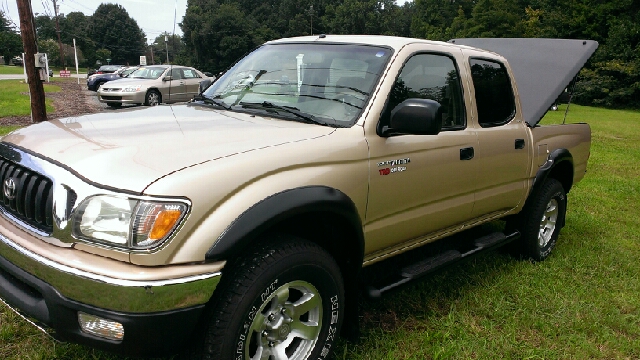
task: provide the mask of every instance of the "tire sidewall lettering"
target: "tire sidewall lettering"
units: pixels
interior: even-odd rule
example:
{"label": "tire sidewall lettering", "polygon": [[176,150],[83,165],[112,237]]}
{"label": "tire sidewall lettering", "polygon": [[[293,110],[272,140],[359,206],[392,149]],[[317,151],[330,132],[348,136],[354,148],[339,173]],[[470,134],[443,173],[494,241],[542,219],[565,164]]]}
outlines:
{"label": "tire sidewall lettering", "polygon": [[[284,284],[297,280],[303,280],[308,282],[316,287],[322,297],[322,311],[323,329],[320,330],[317,343],[311,353],[310,359],[326,360],[330,354],[334,343],[337,337],[342,320],[340,299],[340,295],[334,291],[338,286],[332,279],[329,272],[323,268],[321,272],[311,267],[298,266],[305,269],[301,272],[295,269],[289,269],[283,274],[274,279],[268,286],[260,291],[254,299],[249,311],[245,313],[244,321],[240,328],[235,342],[236,344],[235,354],[236,359],[244,359],[245,353],[251,340],[256,341],[255,336],[249,333],[253,322],[263,303],[278,289]],[[330,290],[334,294],[325,299],[327,295]]]}

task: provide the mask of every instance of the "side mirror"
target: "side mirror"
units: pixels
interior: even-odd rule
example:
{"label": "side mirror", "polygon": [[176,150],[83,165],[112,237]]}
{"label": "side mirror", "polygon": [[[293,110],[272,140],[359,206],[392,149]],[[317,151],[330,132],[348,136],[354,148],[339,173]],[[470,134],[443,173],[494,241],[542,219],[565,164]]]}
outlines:
{"label": "side mirror", "polygon": [[437,135],[440,131],[442,127],[442,121],[441,106],[436,100],[413,98],[404,101],[395,107],[391,112],[391,117],[389,126],[383,128],[383,136],[387,136],[395,134]]}
{"label": "side mirror", "polygon": [[204,72],[203,74],[207,77],[211,77],[214,75],[210,72]]}
{"label": "side mirror", "polygon": [[172,80],[172,76],[170,75],[168,75],[164,77],[163,80],[164,81],[170,81]]}
{"label": "side mirror", "polygon": [[213,81],[210,79],[203,79],[199,84],[199,93],[201,94],[211,85]]}

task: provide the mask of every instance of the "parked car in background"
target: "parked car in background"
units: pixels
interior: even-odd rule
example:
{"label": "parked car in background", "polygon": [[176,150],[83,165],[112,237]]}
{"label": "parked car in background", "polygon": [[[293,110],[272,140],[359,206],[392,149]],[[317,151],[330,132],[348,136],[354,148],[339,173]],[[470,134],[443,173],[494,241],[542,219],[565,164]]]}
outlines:
{"label": "parked car in background", "polygon": [[12,60],[13,65],[18,66],[23,66],[23,59],[19,56],[15,56]]}
{"label": "parked car in background", "polygon": [[209,81],[212,79],[194,68],[174,65],[154,65],[141,67],[132,73],[125,79],[113,81],[98,89],[99,100],[111,107],[118,107],[124,104],[142,104],[153,106],[162,103],[171,103],[191,100],[199,91],[200,83],[205,80]]}
{"label": "parked car in background", "polygon": [[94,74],[98,74],[113,73],[120,69],[120,68],[127,67],[124,65],[104,65],[99,68],[98,68]]}
{"label": "parked car in background", "polygon": [[105,83],[109,81],[116,80],[126,77],[133,72],[139,68],[137,65],[132,67],[123,67],[117,70],[113,73],[94,74],[87,77],[87,89],[93,91],[97,91],[100,86]]}

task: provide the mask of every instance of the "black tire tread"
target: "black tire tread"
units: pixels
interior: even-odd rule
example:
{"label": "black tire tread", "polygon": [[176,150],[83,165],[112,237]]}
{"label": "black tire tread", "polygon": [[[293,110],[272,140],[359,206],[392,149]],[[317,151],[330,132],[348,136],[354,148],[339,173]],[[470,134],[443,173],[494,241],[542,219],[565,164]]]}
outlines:
{"label": "black tire tread", "polygon": [[563,204],[559,204],[562,208],[558,217],[557,226],[551,241],[551,247],[555,246],[560,229],[564,219],[566,208],[566,196],[562,184],[557,180],[553,178],[548,178],[539,189],[529,196],[533,196],[527,203],[522,211],[516,218],[514,224],[507,224],[520,230],[521,234],[521,238],[517,246],[514,250],[522,257],[530,259],[534,261],[541,261],[548,257],[549,253],[542,253],[538,243],[538,234],[540,222],[540,216],[544,211],[548,203],[553,196],[559,192],[563,193]]}
{"label": "black tire tread", "polygon": [[[337,269],[338,265],[328,253],[318,245],[306,240],[284,236],[277,236],[258,247],[253,251],[229,266],[227,273],[223,274],[221,281],[214,293],[209,310],[204,316],[205,319],[215,319],[213,323],[208,325],[201,338],[193,343],[194,347],[182,354],[181,358],[196,359],[219,359],[215,354],[225,353],[225,346],[232,346],[231,341],[225,341],[221,339],[228,339],[229,334],[226,330],[233,324],[235,311],[238,304],[258,276],[272,264],[284,258],[305,252],[312,252],[324,262],[333,262],[333,266]],[[197,349],[204,344],[204,348]]]}

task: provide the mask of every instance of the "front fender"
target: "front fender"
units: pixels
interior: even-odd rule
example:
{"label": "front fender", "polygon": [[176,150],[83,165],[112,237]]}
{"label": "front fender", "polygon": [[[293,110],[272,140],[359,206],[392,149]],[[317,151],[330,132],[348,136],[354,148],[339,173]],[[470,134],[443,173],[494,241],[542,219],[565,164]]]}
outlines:
{"label": "front fender", "polygon": [[308,186],[283,191],[263,199],[245,211],[234,221],[228,227],[218,238],[206,254],[205,259],[210,260],[222,260],[231,258],[236,255],[259,235],[272,226],[294,216],[304,213],[313,212],[328,212],[340,216],[348,221],[358,235],[357,246],[360,250],[359,253],[363,253],[364,245],[364,237],[362,231],[362,225],[355,205],[348,196],[338,190],[324,186]]}

